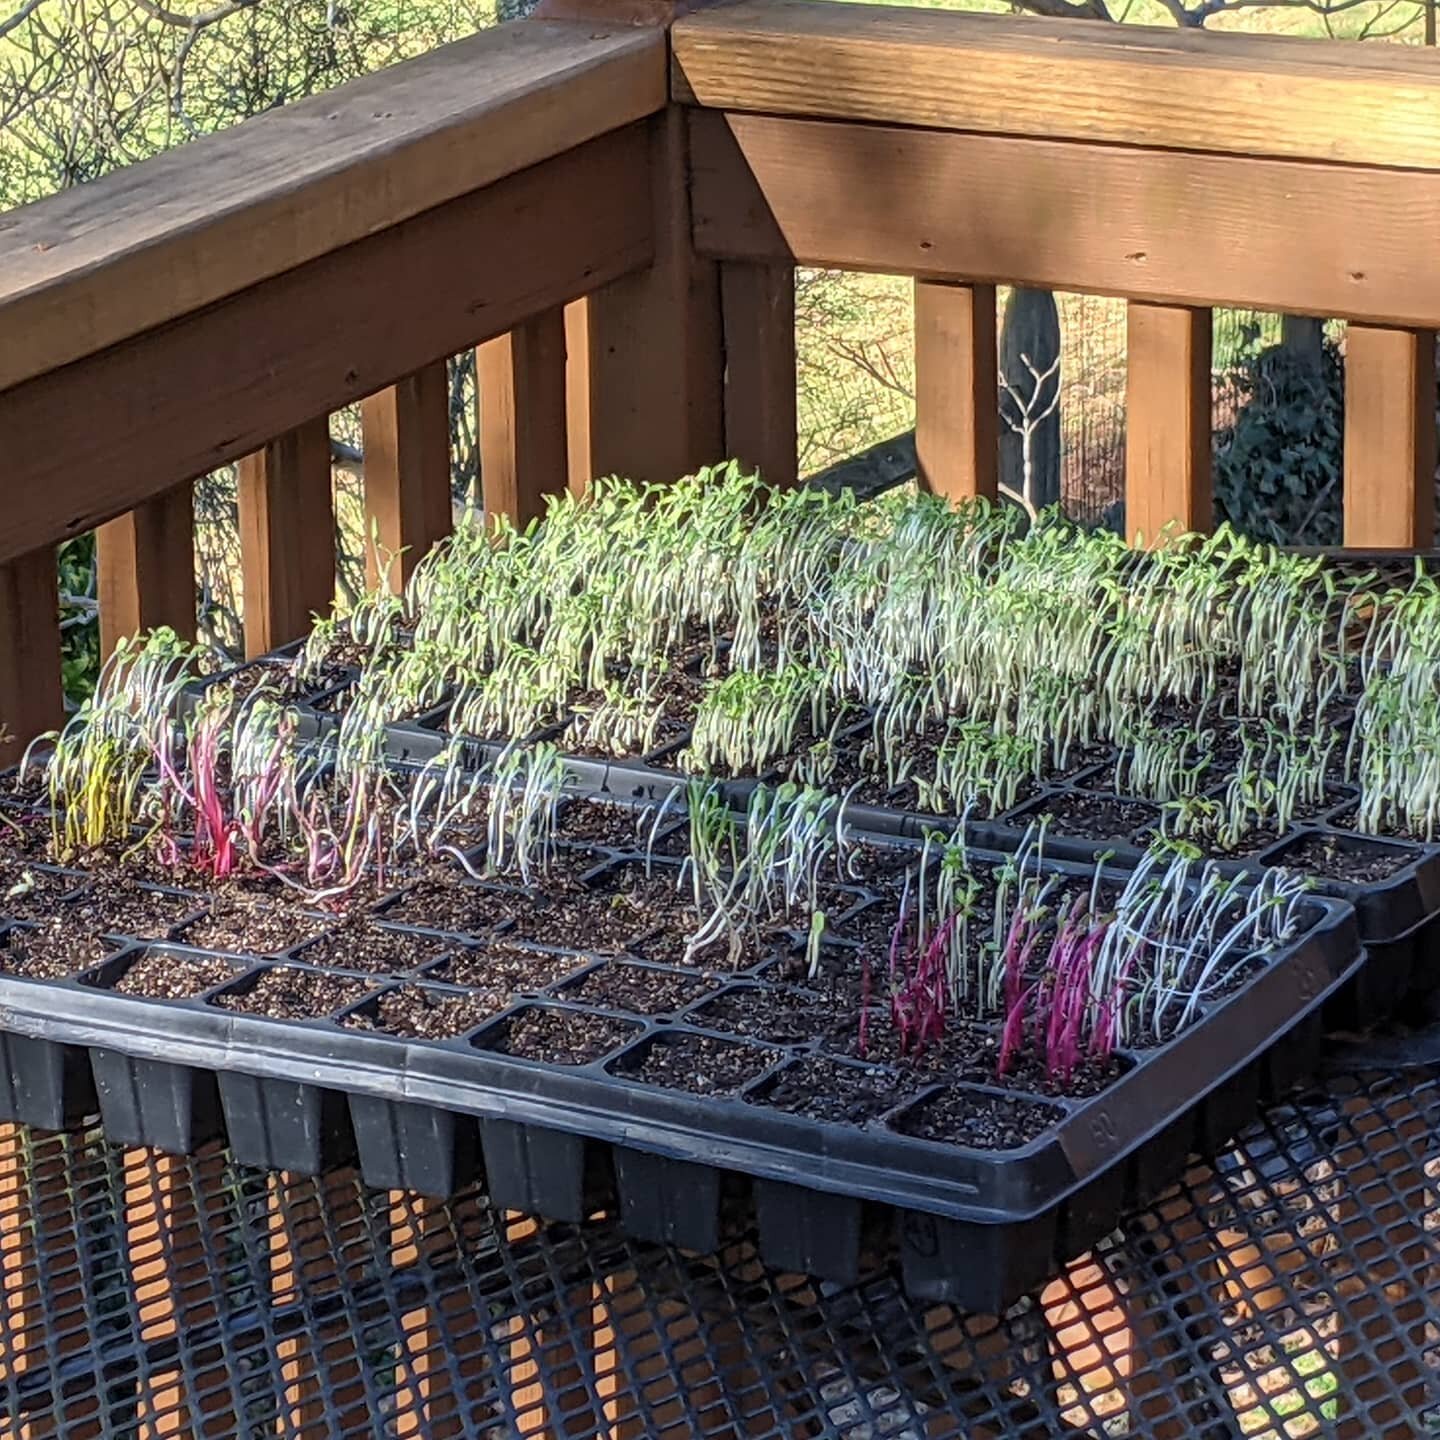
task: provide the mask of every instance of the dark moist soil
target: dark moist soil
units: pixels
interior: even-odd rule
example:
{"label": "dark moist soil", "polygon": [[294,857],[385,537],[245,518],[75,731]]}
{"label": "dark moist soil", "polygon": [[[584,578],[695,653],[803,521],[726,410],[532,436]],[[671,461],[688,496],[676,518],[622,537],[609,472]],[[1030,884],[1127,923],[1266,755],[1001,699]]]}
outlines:
{"label": "dark moist soil", "polygon": [[50,980],[67,978],[97,963],[113,952],[114,947],[95,936],[78,931],[61,917],[56,915],[33,930],[13,930],[0,946],[0,972],[35,979]]}
{"label": "dark moist soil", "polygon": [[533,1006],[522,1011],[505,1024],[489,1047],[503,1053],[552,1064],[577,1066],[594,1063],[633,1037],[639,1029],[635,1024],[610,1016]]}
{"label": "dark moist soil", "polygon": [[324,1019],[360,999],[370,988],[366,981],[288,966],[271,969],[246,991],[218,996],[211,1002],[229,1010],[279,1019],[299,1020]]}
{"label": "dark moist soil", "polygon": [[[576,800],[567,805],[560,818],[557,836],[567,842],[609,847],[644,854],[647,848],[659,808],[634,808],[587,800]],[[658,839],[652,853],[670,856],[686,853],[687,843],[683,826],[677,825],[674,808],[661,825],[662,839]]]}
{"label": "dark moist soil", "polygon": [[553,984],[586,963],[572,956],[529,950],[522,947],[499,944],[479,949],[454,951],[444,963],[428,973],[428,979],[484,989],[507,989],[518,992],[539,991]]}
{"label": "dark moist soil", "polygon": [[549,884],[539,904],[516,916],[516,937],[593,953],[680,953],[687,937],[700,923],[692,905],[676,888],[672,873],[658,872],[647,878],[640,864],[623,864],[587,886],[562,881]]}
{"label": "dark moist soil", "polygon": [[[1373,832],[1379,838],[1391,839],[1420,844],[1434,843],[1434,839],[1429,839],[1419,830],[1406,826],[1385,826]],[[1355,830],[1358,816],[1358,803],[1332,815],[1329,824],[1336,828],[1346,830]]]}
{"label": "dark moist soil", "polygon": [[107,876],[99,879],[79,897],[65,905],[63,914],[79,927],[96,934],[111,934],[146,940],[164,939],[183,920],[204,907],[199,896],[144,889],[120,877]]}
{"label": "dark moist soil", "polygon": [[483,937],[520,912],[533,907],[534,899],[522,891],[476,884],[463,879],[434,878],[423,880],[403,892],[395,902],[382,905],[380,912],[383,919],[466,936]]}
{"label": "dark moist soil", "polygon": [[167,952],[149,952],[136,960],[112,988],[115,993],[167,1000],[192,998],[235,977],[241,968],[237,963],[221,956],[189,957]]}
{"label": "dark moist soil", "polygon": [[897,1118],[892,1124],[901,1134],[982,1150],[1015,1150],[1034,1140],[1062,1118],[1062,1112],[1044,1104],[1015,1097],[997,1097],[951,1087],[940,1092]]}
{"label": "dark moist soil", "polygon": [[1414,861],[1415,853],[1351,837],[1312,832],[1271,859],[1267,863],[1350,884],[1371,884],[1386,879]]}
{"label": "dark moist soil", "polygon": [[21,920],[42,919],[53,914],[60,897],[77,889],[84,879],[73,874],[58,873],[24,865],[17,865],[11,868],[0,867],[0,916]]}
{"label": "dark moist soil", "polygon": [[647,1046],[640,1057],[629,1059],[618,1073],[658,1086],[685,1090],[700,1096],[733,1094],[761,1073],[778,1058],[777,1051],[697,1034],[679,1033],[671,1040],[658,1040]]}
{"label": "dark moist soil", "polygon": [[[584,745],[577,741],[580,725],[579,719],[570,724],[560,742],[568,753],[596,758],[637,759],[669,748],[688,738],[705,686],[701,677],[682,670],[671,670],[655,689],[656,701],[662,709],[649,742],[642,750]],[[570,696],[567,708],[574,709],[594,707],[603,699],[598,691],[588,690]]]}
{"label": "dark moist soil", "polygon": [[350,1028],[372,1030],[406,1039],[446,1040],[460,1036],[476,1028],[504,1008],[509,996],[501,991],[460,993],[435,990],[419,985],[407,985],[383,994],[375,1004],[373,1015],[360,1013],[347,1016],[342,1023]]}
{"label": "dark moist soil", "polygon": [[822,1122],[862,1125],[882,1115],[911,1095],[921,1082],[915,1075],[904,1075],[876,1066],[845,1065],[823,1055],[810,1055],[787,1067],[765,1091],[746,1096],[751,1102]]}
{"label": "dark moist soil", "polygon": [[819,1038],[833,1031],[841,1021],[837,1005],[817,993],[781,987],[748,986],[727,991],[690,1013],[691,1022],[705,1027],[783,1044],[798,1044]]}
{"label": "dark moist soil", "polygon": [[296,958],[310,964],[375,974],[397,974],[415,970],[440,958],[449,947],[439,938],[386,929],[372,922],[357,920],[330,933],[298,952]]}
{"label": "dark moist soil", "polygon": [[662,970],[631,963],[610,962],[600,966],[574,985],[566,985],[560,993],[568,1000],[620,1009],[643,1015],[672,1014],[714,987],[717,978],[713,975]]}
{"label": "dark moist soil", "polygon": [[1049,834],[1100,841],[1127,841],[1140,829],[1158,822],[1160,814],[1158,807],[1144,802],[1122,800],[1107,795],[1076,791],[1059,793],[1038,804],[1035,809],[1015,818],[1017,822],[1026,822],[1046,815],[1050,817]]}
{"label": "dark moist soil", "polygon": [[207,914],[182,929],[181,936],[186,943],[197,947],[245,955],[276,955],[316,938],[325,930],[327,921],[293,908],[273,905],[263,896],[244,897],[234,896],[214,902]]}

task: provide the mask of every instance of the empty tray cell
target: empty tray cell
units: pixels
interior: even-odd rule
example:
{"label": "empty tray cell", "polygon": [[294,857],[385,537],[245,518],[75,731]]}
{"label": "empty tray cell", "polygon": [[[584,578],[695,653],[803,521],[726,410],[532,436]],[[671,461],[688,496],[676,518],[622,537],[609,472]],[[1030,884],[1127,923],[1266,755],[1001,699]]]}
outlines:
{"label": "empty tray cell", "polygon": [[827,1035],[840,1021],[847,1007],[811,991],[780,986],[736,985],[687,1012],[687,1019],[700,1026],[779,1044],[804,1043]]}
{"label": "empty tray cell", "polygon": [[406,1039],[440,1041],[458,1038],[476,1029],[506,1006],[509,997],[505,992],[450,989],[414,983],[386,990],[343,1018],[342,1024],[347,1028],[369,1030]]}
{"label": "empty tray cell", "polygon": [[227,955],[189,953],[165,947],[130,950],[85,976],[85,983],[118,994],[160,1000],[179,1000],[197,997],[234,979],[245,969],[245,963]]}
{"label": "empty tray cell", "polygon": [[293,958],[307,964],[374,974],[401,974],[416,971],[439,960],[451,946],[439,937],[382,925],[372,921],[360,920],[332,931],[296,951]]}
{"label": "empty tray cell", "polygon": [[485,989],[507,988],[520,993],[541,991],[590,962],[568,953],[546,951],[495,942],[489,945],[457,949],[425,973],[427,979]]}
{"label": "empty tray cell", "polygon": [[702,1097],[735,1094],[758,1077],[782,1056],[777,1050],[687,1031],[666,1031],[647,1039],[608,1066],[613,1073],[628,1079],[671,1089],[685,1090]]}
{"label": "empty tray cell", "polygon": [[98,936],[88,934],[67,923],[61,914],[48,920],[32,925],[15,925],[0,936],[0,974],[19,976],[36,980],[56,980],[69,978],[97,963],[115,951],[116,945]]}
{"label": "empty tray cell", "polygon": [[848,1063],[815,1053],[800,1057],[748,1093],[746,1098],[752,1103],[810,1119],[835,1124],[860,1125],[878,1119],[914,1093],[921,1081],[917,1076],[861,1063]]}
{"label": "empty tray cell", "polygon": [[422,880],[381,905],[379,913],[385,920],[450,934],[484,937],[533,909],[534,898],[520,889],[475,883],[462,876]]}
{"label": "empty tray cell", "polygon": [[553,1065],[581,1066],[597,1062],[635,1037],[640,1028],[636,1023],[614,1016],[584,1010],[531,1004],[521,1008],[476,1038],[476,1043],[503,1054]]}
{"label": "empty tray cell", "polygon": [[272,966],[253,972],[222,993],[212,998],[211,1003],[229,1010],[281,1020],[326,1020],[358,1001],[373,987],[365,980],[292,966]]}
{"label": "empty tray cell", "polygon": [[901,1113],[891,1123],[898,1132],[921,1139],[986,1151],[1018,1150],[1025,1147],[1065,1116],[1065,1112],[1056,1106],[1020,1097],[998,1096],[960,1086],[950,1086],[929,1095]]}
{"label": "empty tray cell", "polygon": [[622,961],[609,961],[587,972],[572,984],[567,984],[558,992],[567,1000],[645,1015],[672,1015],[713,988],[717,982],[713,975]]}
{"label": "empty tray cell", "polygon": [[203,908],[203,900],[194,893],[104,877],[64,904],[62,914],[78,929],[92,934],[121,936],[141,940],[159,940],[167,938],[174,929]]}
{"label": "empty tray cell", "polygon": [[1371,885],[1383,881],[1416,861],[1418,854],[1413,847],[1337,832],[1317,830],[1305,833],[1266,854],[1264,864],[1304,871],[1309,874],[1355,886]]}
{"label": "empty tray cell", "polygon": [[182,927],[177,933],[188,944],[201,948],[259,957],[279,955],[320,936],[332,921],[290,905],[280,904],[265,896],[229,897],[212,904],[204,915]]}

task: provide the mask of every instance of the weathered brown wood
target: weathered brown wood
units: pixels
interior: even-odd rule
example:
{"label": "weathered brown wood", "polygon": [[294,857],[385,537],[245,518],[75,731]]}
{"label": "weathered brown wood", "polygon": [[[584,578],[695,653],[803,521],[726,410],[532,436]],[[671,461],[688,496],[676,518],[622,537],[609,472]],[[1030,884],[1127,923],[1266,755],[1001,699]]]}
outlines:
{"label": "weathered brown wood", "polygon": [[1209,531],[1213,526],[1211,424],[1211,360],[1213,321],[1210,311],[1130,303],[1127,314],[1126,469],[1126,534],[1131,540],[1154,546],[1168,525],[1183,531]]}
{"label": "weathered brown wood", "polygon": [[[1415,263],[1415,237],[1440,231],[1440,175],[1094,145],[691,111],[693,195],[696,247],[717,258],[812,264],[933,278],[1023,284],[1192,306],[1230,305],[1353,318],[1384,325],[1440,327],[1440,270]],[[1283,194],[1284,206],[1256,207],[1255,194]]]}
{"label": "weathered brown wood", "polygon": [[183,638],[194,639],[196,632],[196,603],[194,557],[194,503],[192,486],[186,482],[101,526],[96,533],[101,654],[108,658],[121,638],[160,626],[168,626]]}
{"label": "weathered brown wood", "polygon": [[567,445],[569,490],[579,496],[595,477],[590,468],[592,448],[590,434],[591,395],[590,390],[590,349],[589,300],[581,298],[564,307],[566,353]]}
{"label": "weathered brown wood", "polygon": [[[0,512],[0,563],[41,544],[84,531],[176,484],[259,448],[272,436],[364,396],[429,363],[512,328],[522,320],[647,264],[653,253],[648,137],[644,125],[616,132],[162,328],[67,368],[0,394],[0,481],[8,501]],[[75,424],[76,396],[84,396],[86,424]]]}
{"label": "weathered brown wood", "polygon": [[239,524],[244,576],[244,630],[247,656],[258,655],[307,633],[314,615],[328,613],[334,598],[336,559],[328,418],[322,416],[286,433],[238,463]]}
{"label": "weathered brown wood", "polygon": [[520,528],[544,514],[544,496],[564,492],[568,482],[566,325],[564,311],[556,306],[479,347],[477,354],[481,487],[485,513],[492,518],[503,515]]}
{"label": "weathered brown wood", "polygon": [[0,766],[14,763],[33,736],[60,725],[63,716],[58,619],[58,585],[55,553],[49,546],[0,564]]}
{"label": "weathered brown wood", "polygon": [[367,575],[372,586],[379,578],[383,563],[391,588],[399,591],[429,547],[452,530],[453,522],[449,444],[449,388],[446,362],[440,359],[361,402],[364,469],[364,492],[367,523]]}
{"label": "weathered brown wood", "polygon": [[797,386],[795,329],[795,276],[793,266],[734,263],[720,266],[725,367],[724,392],[725,454],[759,470],[763,480],[776,487],[790,487],[798,479]]}
{"label": "weathered brown wood", "polygon": [[1224,33],[1059,20],[795,0],[749,0],[682,19],[673,30],[673,88],[676,98],[718,109],[865,121],[955,130],[1430,169],[1440,168],[1440,70],[1430,56],[1405,47]]}
{"label": "weathered brown wood", "polygon": [[[11,213],[0,220],[0,390],[153,328],[451,201],[657,111],[666,104],[665,37],[592,20],[500,27],[274,112]],[[448,274],[421,270],[429,285]]]}
{"label": "weathered brown wood", "polygon": [[653,266],[598,290],[588,298],[588,352],[583,362],[577,356],[572,373],[588,390],[588,453],[572,459],[572,467],[593,476],[622,473],[636,480],[664,483],[720,459],[723,448],[723,341],[718,277],[713,263],[697,258],[692,249],[688,179],[685,165],[683,112],[675,107],[650,123],[652,192],[648,200],[655,238]]}
{"label": "weathered brown wood", "polygon": [[914,295],[915,318],[916,456],[921,487],[954,500],[998,497],[998,398],[996,297],[993,285],[973,286],[917,281]]}
{"label": "weathered brown wood", "polygon": [[1392,330],[1350,325],[1346,340],[1343,505],[1345,546],[1429,547],[1435,540],[1436,417],[1435,338],[1433,331]]}

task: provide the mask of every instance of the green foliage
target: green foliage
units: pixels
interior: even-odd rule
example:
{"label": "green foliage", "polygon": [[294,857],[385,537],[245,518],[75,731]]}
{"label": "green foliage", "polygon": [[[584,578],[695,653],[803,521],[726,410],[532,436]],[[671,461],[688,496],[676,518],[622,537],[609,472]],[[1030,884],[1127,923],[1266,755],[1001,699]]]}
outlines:
{"label": "green foliage", "polygon": [[1231,423],[1215,431],[1214,497],[1216,518],[1255,538],[1285,544],[1331,545],[1340,543],[1343,453],[1344,362],[1335,344],[1325,340],[1318,368],[1279,345],[1251,351],[1231,377],[1239,404]]}
{"label": "green foliage", "polygon": [[78,705],[92,694],[100,666],[100,646],[93,591],[95,580],[95,542],[93,534],[86,534],[65,543],[58,549],[59,587],[61,598],[62,673],[66,700],[69,705]]}

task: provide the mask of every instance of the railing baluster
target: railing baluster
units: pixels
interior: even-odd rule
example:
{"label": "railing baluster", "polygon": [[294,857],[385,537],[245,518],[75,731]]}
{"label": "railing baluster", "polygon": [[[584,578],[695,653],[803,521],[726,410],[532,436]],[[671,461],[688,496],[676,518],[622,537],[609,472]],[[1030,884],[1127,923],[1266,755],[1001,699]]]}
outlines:
{"label": "railing baluster", "polygon": [[[367,575],[372,586],[379,577],[378,559],[390,561],[388,575],[391,588],[400,590],[420,559],[436,541],[451,532],[453,524],[449,446],[449,388],[446,362],[440,359],[362,402]],[[372,523],[381,554],[377,556],[370,528]]]}
{"label": "railing baluster", "polygon": [[281,436],[238,463],[239,514],[244,580],[244,625],[246,654],[252,657],[301,636],[310,628],[312,614],[329,612],[335,589],[335,544],[328,417],[320,417]]}
{"label": "railing baluster", "polygon": [[763,479],[776,487],[795,485],[798,471],[795,318],[795,273],[793,267],[735,262],[720,266],[725,360],[724,411],[726,455],[758,469]]}
{"label": "railing baluster", "polygon": [[1205,533],[1213,527],[1211,464],[1211,361],[1213,320],[1211,310],[1130,301],[1127,310],[1126,469],[1126,536],[1154,546],[1168,525]]}
{"label": "railing baluster", "polygon": [[520,527],[544,513],[544,495],[565,490],[569,468],[566,422],[566,330],[563,310],[555,307],[477,348],[482,493],[486,515],[506,515]]}
{"label": "railing baluster", "polygon": [[652,195],[655,220],[656,253],[652,267],[609,283],[587,298],[587,353],[572,360],[573,383],[587,386],[588,448],[571,462],[586,478],[619,473],[641,481],[664,483],[718,460],[724,447],[722,323],[717,266],[693,252],[684,114],[674,107],[651,122]]}
{"label": "railing baluster", "polygon": [[1428,547],[1434,542],[1434,483],[1436,459],[1434,332],[1350,325],[1347,332],[1343,485],[1344,545],[1362,547]]}
{"label": "railing baluster", "polygon": [[916,280],[914,298],[915,328],[916,448],[918,477],[922,487],[955,501],[975,497],[996,498],[998,491],[998,390],[995,287],[987,285],[954,284]]}
{"label": "railing baluster", "polygon": [[96,534],[101,655],[108,658],[120,639],[164,624],[186,639],[196,637],[193,486],[186,482],[99,527]]}
{"label": "railing baluster", "polygon": [[58,586],[54,548],[47,546],[0,565],[0,765],[14,763],[33,736],[59,725],[63,718],[58,617]]}

